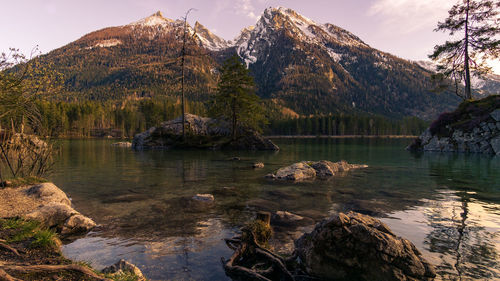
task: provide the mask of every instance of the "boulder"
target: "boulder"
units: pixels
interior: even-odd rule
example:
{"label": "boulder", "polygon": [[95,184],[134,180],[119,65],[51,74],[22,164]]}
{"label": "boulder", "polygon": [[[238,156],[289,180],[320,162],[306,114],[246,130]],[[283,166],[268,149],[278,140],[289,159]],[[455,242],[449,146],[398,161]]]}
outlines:
{"label": "boulder", "polygon": [[44,183],[33,186],[25,191],[28,196],[33,196],[37,198],[44,203],[59,203],[64,204],[71,207],[71,202],[65,193],[52,183],[48,182],[49,183]]}
{"label": "boulder", "polygon": [[74,214],[66,220],[62,227],[61,232],[62,235],[70,235],[74,234],[85,233],[89,231],[96,226],[95,222],[91,219],[87,217],[80,214]]}
{"label": "boulder", "polygon": [[491,147],[495,153],[496,155],[500,155],[500,136],[498,136],[492,139],[491,139],[490,143]]}
{"label": "boulder", "polygon": [[346,214],[340,213],[317,224],[313,231],[304,235],[295,242],[295,251],[299,265],[311,276],[325,280],[432,280],[436,274],[433,266],[426,261],[416,247],[408,240],[398,237],[381,221],[358,213],[350,212]]}
{"label": "boulder", "polygon": [[114,264],[103,269],[102,272],[106,274],[111,274],[118,277],[126,272],[131,273],[137,277],[133,280],[141,281],[145,281],[147,280],[139,268],[133,264],[122,259],[121,260]]}
{"label": "boulder", "polygon": [[286,167],[281,168],[274,174],[266,175],[266,178],[281,179],[297,181],[312,179],[317,177],[322,178],[326,178],[334,176],[352,169],[364,168],[369,167],[366,165],[350,164],[345,161],[333,162],[325,160],[315,162],[313,161],[304,161],[297,163],[291,165]]}
{"label": "boulder", "polygon": [[65,236],[87,232],[97,225],[89,218],[82,215],[68,205],[61,203],[52,202],[43,206],[32,212],[25,215],[25,218],[35,220],[41,222],[45,226],[49,228],[54,228],[59,233]]}
{"label": "boulder", "polygon": [[311,179],[315,178],[316,174],[316,170],[310,166],[307,162],[298,162],[300,163],[295,163],[289,166],[281,168],[276,172],[275,177],[278,179],[283,179],[297,181]]}
{"label": "boulder", "polygon": [[496,109],[490,113],[490,115],[496,122],[500,122],[500,109]]}

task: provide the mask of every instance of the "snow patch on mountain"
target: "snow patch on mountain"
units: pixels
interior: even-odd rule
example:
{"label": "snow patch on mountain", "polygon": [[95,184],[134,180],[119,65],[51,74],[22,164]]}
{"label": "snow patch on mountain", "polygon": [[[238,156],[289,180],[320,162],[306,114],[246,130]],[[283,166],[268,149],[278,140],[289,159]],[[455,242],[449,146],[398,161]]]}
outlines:
{"label": "snow patch on mountain", "polygon": [[219,37],[214,34],[208,29],[198,22],[197,23],[196,21],[194,30],[197,38],[203,46],[212,51],[219,51],[225,49],[229,47],[229,43],[225,40]]}
{"label": "snow patch on mountain", "polygon": [[234,40],[237,51],[240,57],[244,60],[247,65],[254,63],[260,59],[264,59],[265,49],[273,44],[279,31],[285,29],[288,35],[302,42],[318,46],[326,52],[335,62],[339,62],[342,56],[331,47],[336,45],[343,46],[368,47],[364,42],[354,35],[347,31],[331,24],[319,24],[312,20],[299,14],[291,9],[280,7],[275,8],[267,8],[256,23],[255,27],[242,30],[241,35]]}
{"label": "snow patch on mountain", "polygon": [[154,14],[150,16],[129,24],[129,26],[138,27],[148,27],[161,26],[166,27],[170,25],[174,21],[170,19],[163,17],[162,13],[159,11]]}
{"label": "snow patch on mountain", "polygon": [[116,46],[122,44],[122,41],[118,39],[106,39],[108,40],[103,40],[96,43],[92,46],[87,47],[84,49],[92,49],[98,47],[104,48]]}

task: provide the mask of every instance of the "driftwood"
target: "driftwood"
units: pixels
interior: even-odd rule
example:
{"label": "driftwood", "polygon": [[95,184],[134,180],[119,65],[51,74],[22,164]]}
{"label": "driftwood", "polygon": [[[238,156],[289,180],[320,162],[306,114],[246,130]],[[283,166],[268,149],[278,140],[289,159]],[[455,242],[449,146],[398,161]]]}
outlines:
{"label": "driftwood", "polygon": [[86,267],[74,264],[69,264],[67,265],[11,265],[2,265],[0,269],[0,280],[4,281],[16,281],[20,280],[9,275],[6,271],[12,272],[23,273],[55,273],[63,271],[73,271],[78,272],[84,275],[89,278],[104,281],[112,281],[112,280],[98,275],[90,269]]}
{"label": "driftwood", "polygon": [[[287,267],[287,261],[264,247],[257,241],[255,231],[248,227],[243,227],[241,235],[225,240],[227,246],[234,251],[233,255],[226,261],[223,257],[221,260],[226,273],[230,277],[237,280],[248,280],[269,281],[274,280],[287,281],[304,280],[300,278],[298,280]],[[270,228],[269,221],[269,217],[265,214],[257,214],[257,221],[261,221]]]}

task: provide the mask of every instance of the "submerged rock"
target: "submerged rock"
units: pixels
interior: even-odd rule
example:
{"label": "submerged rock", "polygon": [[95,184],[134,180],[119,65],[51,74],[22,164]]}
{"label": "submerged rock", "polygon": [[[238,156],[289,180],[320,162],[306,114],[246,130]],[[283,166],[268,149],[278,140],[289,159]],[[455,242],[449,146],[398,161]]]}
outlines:
{"label": "submerged rock", "polygon": [[142,281],[146,281],[147,280],[139,268],[133,264],[122,259],[121,260],[114,264],[103,269],[102,272],[106,274],[111,274],[118,277],[126,273],[130,273],[134,275],[136,278],[132,280]]}
{"label": "submerged rock", "polygon": [[314,221],[313,220],[287,211],[277,211],[272,215],[271,220],[272,224],[278,226],[297,227],[301,225],[310,224]]}
{"label": "submerged rock", "polygon": [[289,166],[281,168],[274,174],[265,175],[267,178],[271,178],[289,180],[297,181],[314,179],[317,177],[322,178],[326,178],[331,177],[350,170],[360,168],[364,168],[369,167],[366,165],[350,164],[345,161],[334,162],[323,160],[315,162],[311,161],[305,161],[293,164]]}
{"label": "submerged rock", "polygon": [[214,196],[211,194],[197,194],[191,198],[196,201],[211,203],[209,202],[214,202]]}
{"label": "submerged rock", "polygon": [[423,132],[414,142],[407,147],[408,150],[415,151],[457,152],[478,153],[493,154],[500,155],[500,95],[490,96],[481,100],[463,102],[454,112],[446,113],[441,114],[438,119],[433,122],[430,127]]}
{"label": "submerged rock", "polygon": [[191,114],[186,114],[185,117],[186,129],[185,127],[186,139],[182,139],[182,116],[172,120],[164,122],[158,127],[153,127],[142,133],[135,135],[131,146],[137,149],[150,148],[192,148],[215,149],[261,150],[280,150],[276,145],[256,132],[248,130],[240,130],[239,136],[236,140],[232,140],[230,127],[227,122],[210,118],[202,117]]}
{"label": "submerged rock", "polygon": [[264,163],[260,162],[256,162],[258,163],[255,163],[251,166],[254,168],[263,168],[265,167]]}
{"label": "submerged rock", "polygon": [[432,280],[436,274],[433,266],[426,261],[418,250],[410,241],[396,236],[384,223],[372,217],[352,212],[346,215],[341,213],[317,224],[314,230],[310,233],[305,234],[295,242],[295,251],[296,258],[300,265],[309,275],[325,280]]}
{"label": "submerged rock", "polygon": [[130,142],[118,142],[110,144],[113,146],[122,147],[132,147],[132,143]]}

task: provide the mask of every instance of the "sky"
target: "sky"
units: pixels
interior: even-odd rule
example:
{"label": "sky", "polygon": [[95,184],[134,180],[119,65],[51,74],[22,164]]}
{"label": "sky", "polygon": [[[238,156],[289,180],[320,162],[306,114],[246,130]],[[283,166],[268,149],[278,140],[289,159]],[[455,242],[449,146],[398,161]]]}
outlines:
{"label": "sky", "polygon": [[[18,48],[28,56],[36,45],[43,54],[63,46],[90,32],[106,27],[123,25],[139,20],[160,10],[166,18],[176,19],[181,18],[189,8],[195,8],[187,20],[192,24],[198,21],[220,37],[230,40],[236,37],[243,28],[255,24],[265,8],[280,6],[290,8],[318,23],[331,23],[352,32],[372,47],[410,60],[425,60],[436,44],[441,44],[448,38],[447,34],[433,31],[438,22],[446,19],[447,11],[457,0],[271,0],[84,0],[24,0],[8,1],[2,0],[2,15],[0,19],[0,52],[5,52],[11,47]],[[500,74],[500,61],[492,62],[495,73]]]}

